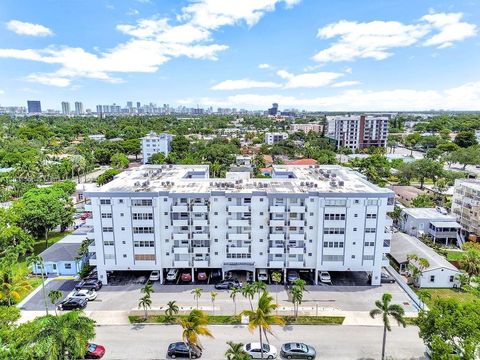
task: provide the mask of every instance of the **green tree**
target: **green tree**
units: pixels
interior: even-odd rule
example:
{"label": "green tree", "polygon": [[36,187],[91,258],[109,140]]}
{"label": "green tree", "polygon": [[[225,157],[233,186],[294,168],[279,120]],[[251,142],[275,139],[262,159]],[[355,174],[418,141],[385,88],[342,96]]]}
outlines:
{"label": "green tree", "polygon": [[432,298],[431,293],[426,290],[419,290],[417,293],[417,295],[419,299],[422,303],[422,309],[425,309],[425,304]]}
{"label": "green tree", "polygon": [[179,308],[175,301],[170,301],[167,303],[167,307],[165,310],[166,319],[168,322],[172,322],[174,319],[175,315],[177,315],[179,311]]}
{"label": "green tree", "polygon": [[128,158],[125,154],[119,153],[114,153],[116,154],[112,155],[110,161],[113,168],[119,169],[123,169],[128,168],[129,164],[129,162]]}
{"label": "green tree", "polygon": [[[55,315],[57,315],[57,310],[55,305],[57,301],[61,299],[63,297],[63,293],[59,290],[50,290],[48,294],[48,296],[50,300],[52,305],[54,305],[55,311]],[[48,316],[48,313],[47,314]]]}
{"label": "green tree", "polygon": [[8,276],[4,273],[2,276],[0,286],[0,300],[6,301],[8,306],[10,306],[14,303],[18,302],[21,298],[22,293],[27,291],[31,289],[30,284],[26,281],[22,279],[13,279]]}
{"label": "green tree", "polygon": [[202,294],[203,290],[200,288],[196,288],[191,291],[191,295],[192,293],[194,297],[194,300],[196,300],[196,306],[198,310],[199,308],[199,300]]}
{"label": "green tree", "polygon": [[236,296],[240,293],[240,289],[236,287],[235,287],[231,289],[230,294],[230,298],[233,300],[234,304],[234,315],[235,317],[237,315],[237,311]]}
{"label": "green tree", "polygon": [[244,297],[249,300],[251,310],[253,310],[253,306],[252,301],[256,292],[256,290],[253,284],[246,284],[241,288],[241,292]]}
{"label": "green tree", "polygon": [[242,343],[235,343],[231,341],[226,342],[229,346],[229,347],[225,353],[226,359],[229,360],[250,360],[251,358],[249,354],[245,352],[243,348],[244,344]]}
{"label": "green tree", "polygon": [[423,189],[424,183],[426,179],[431,179],[434,181],[443,174],[443,167],[441,163],[437,161],[435,161],[428,159],[422,159],[409,163],[409,166],[413,168],[411,169],[420,183],[420,188]]}
{"label": "green tree", "polygon": [[420,134],[415,132],[406,136],[404,139],[404,144],[408,147],[410,148],[410,156],[413,156],[413,151],[416,145],[420,142],[421,138],[421,136]]}
{"label": "green tree", "polygon": [[116,169],[108,169],[102,174],[98,176],[96,181],[98,185],[103,185],[113,180],[114,177],[120,173],[120,171]]}
{"label": "green tree", "polygon": [[[182,339],[190,346],[202,347],[199,337],[201,336],[205,336],[213,338],[213,335],[207,327],[209,322],[208,317],[205,313],[197,309],[193,309],[190,313],[186,318],[182,318],[178,321],[183,330],[182,335]],[[189,358],[191,358],[191,353],[189,353]]]}
{"label": "green tree", "polygon": [[156,153],[152,155],[149,160],[149,163],[154,164],[158,164],[156,165],[162,164],[166,164],[166,158],[164,154],[162,153]]}
{"label": "green tree", "polygon": [[212,313],[214,317],[215,314],[215,300],[218,294],[217,292],[211,291],[210,293],[212,305]]}
{"label": "green tree", "polygon": [[[277,310],[278,308],[278,285],[282,280],[282,274],[279,272],[277,271],[272,273],[272,280],[275,284],[276,285],[275,298],[275,303],[277,306]],[[276,314],[278,314],[278,311],[276,311]]]}
{"label": "green tree", "polygon": [[143,308],[144,312],[144,316],[145,322],[148,318],[148,309],[150,309],[152,304],[151,295],[147,293],[139,299],[138,308]]}
{"label": "green tree", "polygon": [[273,303],[273,298],[266,291],[259,297],[257,308],[254,310],[244,310],[241,314],[249,317],[248,329],[253,333],[257,328],[259,332],[259,337],[260,347],[262,350],[261,355],[261,359],[265,358],[263,353],[264,335],[266,338],[267,333],[272,334],[271,325],[284,325],[283,319],[278,316],[273,314],[273,312],[277,307],[277,305]]}
{"label": "green tree", "polygon": [[464,253],[464,254],[459,261],[461,269],[465,271],[471,279],[473,276],[477,276],[480,275],[480,251],[474,250],[469,250]]}
{"label": "green tree", "polygon": [[414,198],[411,203],[411,206],[416,208],[420,208],[431,207],[429,208],[435,207],[435,204],[430,196],[425,194],[421,194]]}
{"label": "green tree", "polygon": [[140,290],[141,293],[149,296],[153,293],[154,293],[153,285],[149,282],[145,284]]}
{"label": "green tree", "polygon": [[475,134],[473,131],[460,131],[456,136],[454,140],[454,143],[463,148],[467,148],[474,145],[477,145],[478,142],[477,142]]}
{"label": "green tree", "polygon": [[45,286],[45,274],[44,263],[43,258],[38,255],[32,255],[27,258],[27,263],[30,265],[40,269],[40,272],[42,284],[42,291],[46,315],[48,315],[48,308],[46,291]]}
{"label": "green tree", "polygon": [[401,305],[395,304],[391,304],[392,295],[388,293],[384,293],[381,300],[377,300],[375,303],[376,308],[370,311],[370,315],[373,319],[377,316],[381,316],[383,323],[383,331],[382,352],[381,359],[384,360],[385,358],[385,352],[387,331],[391,331],[390,321],[390,317],[396,320],[399,325],[406,327],[406,323],[404,317],[404,310]]}

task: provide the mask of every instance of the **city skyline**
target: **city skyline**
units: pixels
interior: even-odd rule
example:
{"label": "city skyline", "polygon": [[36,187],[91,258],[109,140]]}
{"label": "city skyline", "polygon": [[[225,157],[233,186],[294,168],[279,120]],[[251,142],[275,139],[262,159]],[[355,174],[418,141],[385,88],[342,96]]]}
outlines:
{"label": "city skyline", "polygon": [[[373,1],[360,6],[353,1],[330,3],[305,0],[268,0],[261,2],[247,2],[202,0],[195,2],[116,1],[102,2],[87,1],[74,5],[51,0],[42,4],[6,0],[0,6],[0,34],[3,40],[0,50],[1,82],[0,105],[24,106],[29,99],[41,100],[43,108],[59,109],[62,101],[82,102],[85,108],[95,109],[96,104],[124,104],[129,101],[191,107],[232,107],[250,109],[266,109],[277,101],[282,107],[324,111],[413,110],[447,109],[452,110],[478,110],[480,101],[480,79],[476,78],[476,67],[480,59],[478,32],[480,21],[479,4],[468,1],[424,1],[421,6],[400,1]],[[102,21],[91,22],[92,10]],[[64,13],[70,15],[59,18],[53,13]]]}

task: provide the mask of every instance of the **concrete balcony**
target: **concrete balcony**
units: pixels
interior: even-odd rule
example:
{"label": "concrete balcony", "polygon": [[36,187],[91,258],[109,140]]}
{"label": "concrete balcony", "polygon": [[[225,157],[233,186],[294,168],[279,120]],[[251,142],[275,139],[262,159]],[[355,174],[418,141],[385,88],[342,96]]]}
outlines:
{"label": "concrete balcony", "polygon": [[289,208],[289,212],[292,213],[305,213],[306,211],[305,206],[291,205]]}
{"label": "concrete balcony", "polygon": [[199,268],[205,268],[210,266],[210,264],[209,260],[195,260],[193,261],[194,267]]}
{"label": "concrete balcony", "polygon": [[193,247],[193,253],[196,254],[208,254],[210,252],[210,248],[208,247]]}
{"label": "concrete balcony", "polygon": [[186,260],[174,260],[173,263],[173,267],[178,268],[183,268],[190,267],[190,261]]}
{"label": "concrete balcony", "polygon": [[228,233],[227,235],[227,239],[230,240],[249,240],[250,236],[250,234],[246,233]]}
{"label": "concrete balcony", "polygon": [[179,246],[175,247],[174,245],[173,249],[173,253],[176,254],[188,254],[189,252],[189,247],[187,246]]}
{"label": "concrete balcony", "polygon": [[289,248],[288,249],[288,253],[293,255],[297,255],[304,254],[305,252],[305,248],[303,247],[291,247]]}
{"label": "concrete balcony", "polygon": [[281,234],[269,234],[269,240],[276,241],[281,241],[285,240],[285,234],[283,233],[279,233]]}
{"label": "concrete balcony", "polygon": [[289,222],[289,226],[294,227],[304,227],[305,225],[305,220],[290,220]]}
{"label": "concrete balcony", "polygon": [[285,252],[285,251],[284,247],[270,247],[269,249],[269,253],[272,254],[284,254]]}
{"label": "concrete balcony", "polygon": [[188,212],[189,210],[187,205],[174,205],[173,207],[172,205],[172,210],[170,211],[175,212]]}
{"label": "concrete balcony", "polygon": [[271,214],[272,213],[284,213],[286,212],[285,207],[285,206],[281,205],[283,206],[270,206],[269,210]]}
{"label": "concrete balcony", "polygon": [[208,220],[202,219],[196,219],[195,221],[195,218],[192,222],[192,225],[195,226],[208,226],[209,222]]}
{"label": "concrete balcony", "polygon": [[195,233],[193,234],[192,235],[192,239],[195,240],[209,240],[210,235],[207,233]]}
{"label": "concrete balcony", "polygon": [[209,211],[208,206],[204,205],[193,205],[192,208],[192,212],[201,213],[208,213]]}
{"label": "concrete balcony", "polygon": [[172,225],[175,226],[187,226],[189,225],[188,220],[172,220]]}
{"label": "concrete balcony", "polygon": [[281,226],[285,226],[285,220],[270,220],[269,222],[269,226],[274,227]]}
{"label": "concrete balcony", "polygon": [[248,247],[236,247],[228,246],[227,248],[227,252],[233,254],[249,254],[250,252],[250,248]]}
{"label": "concrete balcony", "polygon": [[288,261],[287,267],[292,268],[301,268],[305,267],[305,265],[304,261]]}
{"label": "concrete balcony", "polygon": [[188,240],[189,238],[189,234],[187,233],[173,233],[172,235],[172,239],[175,240]]}
{"label": "concrete balcony", "polygon": [[273,268],[283,268],[284,266],[284,261],[282,260],[273,260],[268,262],[268,267]]}
{"label": "concrete balcony", "polygon": [[293,233],[289,233],[288,238],[288,239],[293,241],[293,240],[297,241],[301,240],[305,240],[305,234]]}
{"label": "concrete balcony", "polygon": [[251,223],[250,220],[242,219],[244,220],[229,219],[227,223],[229,225],[227,226],[232,226],[243,227],[250,226]]}
{"label": "concrete balcony", "polygon": [[237,213],[241,212],[242,213],[246,212],[250,212],[250,206],[246,205],[232,205],[227,207],[227,211],[233,213]]}

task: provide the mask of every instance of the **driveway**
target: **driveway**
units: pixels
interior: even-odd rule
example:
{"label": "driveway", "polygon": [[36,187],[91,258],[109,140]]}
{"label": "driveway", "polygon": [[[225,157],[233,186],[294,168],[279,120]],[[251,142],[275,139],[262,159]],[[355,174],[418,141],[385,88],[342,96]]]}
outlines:
{"label": "driveway", "polygon": [[[63,298],[58,301],[60,301],[70,292],[74,289],[74,287],[77,282],[73,280],[58,280],[54,279],[47,283],[45,287],[45,291],[47,295],[47,302],[49,310],[54,310],[55,306],[51,303],[48,297],[48,293],[52,290],[60,290],[63,294]],[[34,311],[40,311],[45,309],[45,305],[42,288],[27,302],[21,307],[21,310]]]}

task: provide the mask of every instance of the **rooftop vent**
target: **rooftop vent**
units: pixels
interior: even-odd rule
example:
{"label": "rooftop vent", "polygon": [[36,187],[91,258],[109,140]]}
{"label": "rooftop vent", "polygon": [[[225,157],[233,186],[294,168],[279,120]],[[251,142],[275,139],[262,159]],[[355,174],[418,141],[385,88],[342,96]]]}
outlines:
{"label": "rooftop vent", "polygon": [[338,186],[344,186],[344,181],[338,181]]}

